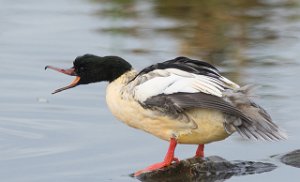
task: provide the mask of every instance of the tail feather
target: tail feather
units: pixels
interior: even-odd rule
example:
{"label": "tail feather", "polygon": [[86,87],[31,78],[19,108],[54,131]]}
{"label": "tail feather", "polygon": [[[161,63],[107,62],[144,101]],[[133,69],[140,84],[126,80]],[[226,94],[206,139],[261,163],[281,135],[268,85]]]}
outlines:
{"label": "tail feather", "polygon": [[277,140],[287,139],[287,135],[273,122],[269,114],[261,107],[250,100],[249,97],[251,90],[253,90],[253,86],[247,86],[232,90],[226,90],[223,95],[225,99],[242,112],[245,117],[239,118],[235,118],[241,120],[241,122],[235,122],[235,120],[227,120],[225,125],[229,125],[232,129],[232,127],[242,136],[249,139],[262,140],[272,140],[279,141]]}

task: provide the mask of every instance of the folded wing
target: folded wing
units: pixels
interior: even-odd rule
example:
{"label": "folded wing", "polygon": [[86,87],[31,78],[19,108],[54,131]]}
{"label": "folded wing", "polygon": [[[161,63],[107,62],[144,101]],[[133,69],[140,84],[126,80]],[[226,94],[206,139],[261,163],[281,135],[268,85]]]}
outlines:
{"label": "folded wing", "polygon": [[250,100],[248,94],[250,87],[246,86],[241,88],[236,84],[220,75],[217,69],[205,62],[190,59],[183,57],[178,58],[151,66],[142,70],[130,84],[133,84],[133,97],[144,107],[162,112],[173,117],[179,117],[185,114],[186,111],[192,108],[201,108],[218,110],[225,113],[224,126],[227,132],[237,131],[244,137],[251,139],[274,140],[286,139],[286,135],[272,122],[271,118],[265,110]]}

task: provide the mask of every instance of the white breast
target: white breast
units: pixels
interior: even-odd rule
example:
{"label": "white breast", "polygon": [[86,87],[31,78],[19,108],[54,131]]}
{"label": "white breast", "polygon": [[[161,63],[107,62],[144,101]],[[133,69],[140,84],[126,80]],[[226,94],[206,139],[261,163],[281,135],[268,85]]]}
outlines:
{"label": "white breast", "polygon": [[192,123],[177,122],[168,116],[164,116],[158,112],[143,108],[132,96],[131,93],[127,93],[126,82],[127,79],[124,75],[108,85],[106,91],[106,101],[109,108],[115,117],[119,120],[132,127],[140,129],[152,134],[164,140],[169,140],[173,136],[175,132],[180,130],[183,133],[189,133],[192,128],[194,128],[194,124]]}
{"label": "white breast", "polygon": [[229,135],[224,130],[222,122],[223,122],[223,115],[219,112],[199,109],[186,113],[192,117],[195,122],[184,122],[175,120],[172,118],[152,110],[143,108],[133,97],[131,93],[126,93],[127,89],[131,91],[131,88],[127,88],[127,84],[128,78],[124,75],[107,86],[106,100],[109,108],[115,117],[119,120],[132,127],[143,130],[156,136],[164,140],[168,140],[172,137],[176,136],[179,143],[195,144],[204,143],[208,143],[214,141],[224,139]]}

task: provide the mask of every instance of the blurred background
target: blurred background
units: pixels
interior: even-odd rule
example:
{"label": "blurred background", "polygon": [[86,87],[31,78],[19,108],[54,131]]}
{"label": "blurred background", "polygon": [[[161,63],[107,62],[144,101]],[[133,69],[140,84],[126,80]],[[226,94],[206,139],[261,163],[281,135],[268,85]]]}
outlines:
{"label": "blurred background", "polygon": [[[215,0],[206,1],[192,0],[56,0],[49,1],[34,0],[0,0],[0,180],[5,182],[30,181],[73,181],[135,181],[128,174],[162,160],[169,144],[143,132],[128,127],[115,119],[107,109],[105,101],[105,89],[107,82],[74,88],[52,96],[52,91],[69,83],[73,78],[43,69],[47,65],[69,68],[76,56],[88,53],[99,55],[118,55],[129,61],[138,71],[146,66],[180,56],[185,56],[213,63],[225,76],[242,85],[251,83],[259,85],[254,100],[268,110],[275,122],[287,131],[290,139],[279,142],[256,142],[245,140],[236,134],[224,141],[206,145],[206,156],[217,155],[229,160],[260,160],[277,163],[279,168],[269,173],[237,177],[225,181],[297,181],[300,177],[299,169],[286,166],[270,156],[287,152],[300,148],[299,95],[300,49],[300,0],[229,0],[225,1]],[[181,159],[193,156],[197,146],[187,145],[179,145],[175,154]]]}

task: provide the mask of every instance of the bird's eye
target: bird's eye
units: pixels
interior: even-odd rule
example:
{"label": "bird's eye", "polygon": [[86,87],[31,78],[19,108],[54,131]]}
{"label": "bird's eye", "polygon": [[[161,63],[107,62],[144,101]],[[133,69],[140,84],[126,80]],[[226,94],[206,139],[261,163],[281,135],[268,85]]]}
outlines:
{"label": "bird's eye", "polygon": [[80,74],[81,73],[85,71],[85,68],[83,67],[79,67],[75,68],[76,72]]}

